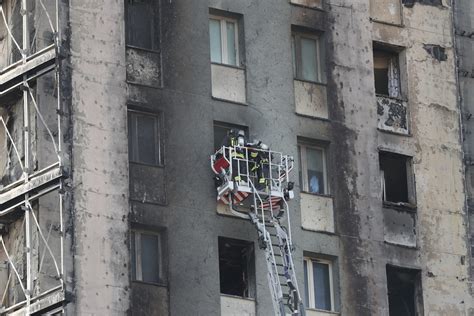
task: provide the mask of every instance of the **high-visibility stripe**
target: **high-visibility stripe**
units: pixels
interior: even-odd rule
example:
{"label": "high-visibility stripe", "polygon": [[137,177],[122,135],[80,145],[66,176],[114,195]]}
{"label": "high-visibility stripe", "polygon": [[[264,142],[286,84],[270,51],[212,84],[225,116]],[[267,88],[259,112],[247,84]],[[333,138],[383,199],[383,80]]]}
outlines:
{"label": "high-visibility stripe", "polygon": [[[233,204],[237,204],[241,202],[249,196],[249,193],[245,192],[243,192],[237,191],[233,196]],[[224,204],[228,205],[229,203],[229,198],[230,200],[229,194],[224,194],[220,199]]]}

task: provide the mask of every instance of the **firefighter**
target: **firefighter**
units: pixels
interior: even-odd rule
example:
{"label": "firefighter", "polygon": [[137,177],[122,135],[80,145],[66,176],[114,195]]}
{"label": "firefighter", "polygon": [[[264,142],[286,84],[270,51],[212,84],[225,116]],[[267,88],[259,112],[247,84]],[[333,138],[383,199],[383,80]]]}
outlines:
{"label": "firefighter", "polygon": [[258,183],[257,187],[258,189],[262,189],[267,188],[268,184],[267,180],[270,176],[269,171],[270,171],[269,164],[270,154],[268,145],[264,144],[265,143],[260,143],[259,146],[260,151],[257,159],[258,163],[258,166],[256,171],[257,175]]}
{"label": "firefighter", "polygon": [[259,152],[261,141],[257,139],[256,139],[251,143],[247,143],[246,146],[248,151],[248,155],[250,171],[255,179],[258,179],[258,174],[257,174],[259,167],[259,162],[260,150]]}
{"label": "firefighter", "polygon": [[222,142],[222,146],[228,147],[232,147],[237,145],[237,140],[239,131],[235,129],[231,129],[227,131],[227,133]]}
{"label": "firefighter", "polygon": [[246,182],[247,180],[245,175],[247,174],[245,151],[245,132],[242,130],[230,129],[227,135],[223,142],[223,145],[229,147],[229,156],[232,161],[232,177],[233,181],[238,182]]}
{"label": "firefighter", "polygon": [[269,153],[269,149],[267,145],[263,143],[259,140],[254,140],[254,142],[246,145],[248,149],[249,154],[249,160],[250,170],[255,178],[256,188],[258,189],[262,189],[266,187],[267,183],[266,179],[269,178],[269,159],[268,161]]}

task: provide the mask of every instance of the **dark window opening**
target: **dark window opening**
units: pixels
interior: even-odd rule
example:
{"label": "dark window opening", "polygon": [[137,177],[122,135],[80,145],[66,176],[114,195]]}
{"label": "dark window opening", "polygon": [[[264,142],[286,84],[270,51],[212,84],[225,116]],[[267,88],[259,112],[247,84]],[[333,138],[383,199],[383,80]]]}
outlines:
{"label": "dark window opening", "polygon": [[422,315],[421,292],[421,278],[419,270],[400,268],[387,265],[386,269],[387,277],[387,284],[389,307],[389,316],[411,316]]}
{"label": "dark window opening", "polygon": [[153,50],[157,50],[159,41],[157,0],[126,0],[126,44],[131,46]]}
{"label": "dark window opening", "polygon": [[219,262],[220,290],[221,294],[233,295],[243,297],[254,297],[255,286],[254,259],[254,250],[253,243],[244,241],[219,237],[218,243],[219,253]]}
{"label": "dark window opening", "polygon": [[382,152],[379,155],[380,168],[382,177],[383,195],[383,200],[389,202],[399,202],[410,203],[410,196],[408,172],[411,160],[409,157],[392,153]]}
{"label": "dark window opening", "polygon": [[214,121],[214,149],[217,150],[223,146],[223,142],[229,130],[233,129],[242,130],[245,132],[245,135],[249,135],[248,132],[248,127],[243,126],[239,125],[221,122]]}
{"label": "dark window opening", "polygon": [[393,52],[386,51],[384,50],[374,49],[373,53],[374,57],[374,77],[375,91],[377,95],[381,95],[388,96],[394,98],[400,98],[400,81],[399,58],[398,54]]}

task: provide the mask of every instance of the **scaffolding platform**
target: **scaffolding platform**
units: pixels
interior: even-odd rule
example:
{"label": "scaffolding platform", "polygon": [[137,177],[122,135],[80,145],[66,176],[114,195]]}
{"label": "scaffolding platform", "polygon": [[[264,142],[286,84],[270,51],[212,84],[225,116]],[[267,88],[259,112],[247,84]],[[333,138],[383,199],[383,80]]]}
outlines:
{"label": "scaffolding platform", "polygon": [[56,45],[53,44],[27,57],[24,62],[20,60],[4,69],[0,72],[0,96],[4,95],[22,84],[26,76],[26,81],[31,80],[43,74],[55,69],[55,61],[57,57],[57,52]]}

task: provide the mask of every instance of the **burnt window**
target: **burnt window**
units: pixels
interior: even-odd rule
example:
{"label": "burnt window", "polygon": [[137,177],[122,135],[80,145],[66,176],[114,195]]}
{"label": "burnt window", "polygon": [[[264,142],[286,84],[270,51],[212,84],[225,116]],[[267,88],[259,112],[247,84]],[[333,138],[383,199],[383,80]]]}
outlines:
{"label": "burnt window", "polygon": [[389,316],[410,316],[423,315],[422,308],[422,299],[421,276],[420,270],[403,268],[387,265],[386,269],[387,279],[387,286],[389,306]]}
{"label": "burnt window", "polygon": [[398,53],[393,51],[385,50],[374,48],[373,52],[374,62],[374,75],[375,93],[378,95],[387,96],[393,98],[401,98],[400,87],[400,78],[399,55]]}
{"label": "burnt window", "polygon": [[153,50],[158,50],[159,46],[159,23],[158,0],[125,0],[126,24],[126,44],[130,46]]}
{"label": "burnt window", "polygon": [[245,133],[245,135],[249,135],[248,132],[248,127],[240,125],[233,124],[222,122],[214,121],[214,149],[217,150],[223,146],[223,142],[229,130],[233,129],[238,130],[243,130]]}
{"label": "burnt window", "polygon": [[383,201],[386,202],[415,204],[413,182],[413,177],[411,165],[412,160],[411,157],[388,152],[379,152],[379,159],[381,174],[381,178],[383,194]]}
{"label": "burnt window", "polygon": [[220,294],[224,294],[250,298],[255,296],[254,248],[253,243],[234,239],[219,237],[218,241],[219,261]]}
{"label": "burnt window", "polygon": [[139,112],[141,111],[128,110],[128,126],[129,148],[129,160],[132,162],[141,163],[151,165],[162,165],[162,158],[161,147],[162,145],[160,127],[160,117],[157,113]]}

